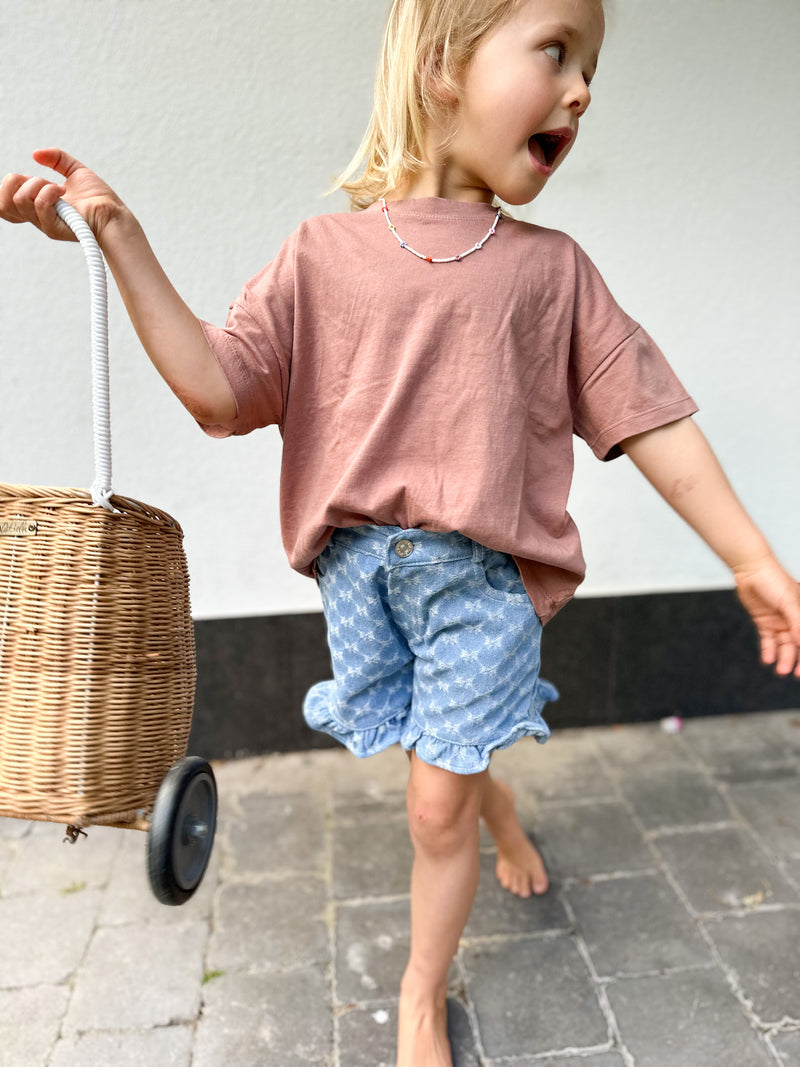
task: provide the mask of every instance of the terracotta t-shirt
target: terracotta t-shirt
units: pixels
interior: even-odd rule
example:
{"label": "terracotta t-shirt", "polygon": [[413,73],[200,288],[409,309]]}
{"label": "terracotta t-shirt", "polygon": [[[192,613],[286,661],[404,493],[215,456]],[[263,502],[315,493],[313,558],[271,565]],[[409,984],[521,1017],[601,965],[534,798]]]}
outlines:
{"label": "terracotta t-shirt", "polygon": [[[566,508],[573,470],[573,433],[583,438],[601,460],[617,457],[621,440],[694,413],[697,409],[652,339],[620,309],[585,252],[564,233],[505,218],[482,249],[454,264],[430,264],[409,254],[389,231],[379,203],[362,212],[321,215],[300,225],[269,265],[249,282],[231,308],[225,329],[202,323],[206,336],[231,385],[238,416],[229,424],[203,427],[212,436],[240,435],[275,422],[282,433],[281,514],[283,541],[291,566],[308,576],[334,528],[371,524],[460,532],[487,547],[513,554],[538,615],[545,622],[570,599],[586,572],[578,532]],[[428,198],[390,203],[391,220],[408,245],[434,258],[461,254],[486,235],[496,212],[490,205]]]}

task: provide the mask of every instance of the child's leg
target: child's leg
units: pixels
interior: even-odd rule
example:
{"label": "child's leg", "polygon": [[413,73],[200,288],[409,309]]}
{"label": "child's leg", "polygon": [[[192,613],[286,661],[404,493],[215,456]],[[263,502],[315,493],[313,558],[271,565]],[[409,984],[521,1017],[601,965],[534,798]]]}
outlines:
{"label": "child's leg", "polygon": [[[498,852],[496,875],[502,886],[516,895],[527,898],[532,894],[543,895],[549,887],[549,879],[540,853],[533,845],[521,825],[517,816],[512,789],[507,783],[496,779],[487,771],[481,802],[480,815],[484,820],[495,842]],[[411,759],[412,753],[406,754]]]}
{"label": "child's leg", "polygon": [[446,1028],[446,998],[447,974],[469,914],[479,880],[479,811],[487,773],[460,775],[426,764],[413,753],[407,797],[410,831],[415,853],[411,885],[411,954],[401,987],[397,1067],[452,1067]]}
{"label": "child's leg", "polygon": [[546,870],[541,855],[531,842],[519,822],[515,808],[513,792],[508,784],[488,776],[486,785],[482,795],[481,814],[497,846],[498,854],[496,869],[497,878],[506,889],[519,896],[527,898],[532,894],[539,895],[546,893],[549,884]]}

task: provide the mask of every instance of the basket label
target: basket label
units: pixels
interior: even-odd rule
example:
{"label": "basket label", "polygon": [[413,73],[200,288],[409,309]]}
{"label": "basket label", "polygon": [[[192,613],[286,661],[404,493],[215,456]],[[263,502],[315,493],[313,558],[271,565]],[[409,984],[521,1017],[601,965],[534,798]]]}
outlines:
{"label": "basket label", "polygon": [[13,519],[11,520],[0,521],[0,536],[32,536],[37,534],[38,530],[38,522],[27,519]]}

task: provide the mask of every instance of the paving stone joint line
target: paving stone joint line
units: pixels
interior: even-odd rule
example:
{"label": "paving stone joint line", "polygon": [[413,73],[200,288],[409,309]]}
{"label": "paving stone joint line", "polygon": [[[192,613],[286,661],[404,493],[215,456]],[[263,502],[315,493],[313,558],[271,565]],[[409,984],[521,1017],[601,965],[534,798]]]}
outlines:
{"label": "paving stone joint line", "polygon": [[[5,932],[0,960],[0,1056],[16,1067],[105,1067],[124,1056],[194,1067],[374,1067],[392,1062],[392,1022],[407,931],[408,891],[397,892],[402,880],[405,757],[395,752],[354,764],[348,753],[327,752],[220,763],[221,815],[213,870],[186,909],[159,908],[149,897],[141,859],[123,830],[98,833],[69,853],[49,852],[41,842],[62,830],[0,819],[0,922]],[[666,1048],[656,1029],[689,996],[698,1007],[696,1067],[732,1063],[729,1041],[740,1041],[753,1067],[791,1067],[790,1056],[800,1053],[800,1006],[792,958],[780,952],[800,930],[800,820],[791,806],[800,791],[800,720],[796,711],[686,722],[683,733],[668,738],[654,723],[556,732],[545,754],[523,743],[498,757],[498,773],[517,787],[520,809],[547,856],[554,891],[540,902],[517,902],[498,891],[491,872],[494,848],[481,845],[483,871],[473,926],[460,943],[448,992],[462,1028],[456,1067],[507,1067],[602,1059],[604,1067],[657,1065]],[[560,960],[565,969],[551,976],[564,990],[549,1016],[543,1014],[549,982],[536,968],[535,961]],[[360,987],[347,952],[356,941],[372,988]],[[596,1006],[571,1017],[570,996],[589,998]],[[649,939],[635,940],[650,915],[662,923]],[[616,920],[621,940],[611,942],[597,923]],[[523,984],[502,990],[501,974],[518,972]],[[719,872],[710,865],[715,847],[728,865]],[[589,779],[597,796],[573,795]],[[782,744],[787,758],[767,760]],[[584,833],[580,854],[570,838]]]}

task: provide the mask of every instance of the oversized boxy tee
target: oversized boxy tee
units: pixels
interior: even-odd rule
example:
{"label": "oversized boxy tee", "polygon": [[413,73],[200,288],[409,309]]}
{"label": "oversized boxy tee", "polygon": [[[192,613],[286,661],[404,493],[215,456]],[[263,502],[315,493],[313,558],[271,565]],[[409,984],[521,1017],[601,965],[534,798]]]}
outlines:
{"label": "oversized boxy tee", "polygon": [[[270,264],[243,287],[223,329],[203,322],[206,337],[231,386],[237,406],[237,417],[227,424],[202,427],[212,436],[240,435],[276,423],[282,435],[281,506],[282,537],[291,567],[309,576],[334,528],[371,524],[460,532],[485,546],[513,554],[537,613],[545,623],[572,597],[585,572],[578,531],[566,508],[573,471],[573,434],[583,438],[602,461],[620,455],[620,441],[694,413],[697,409],[655,343],[616,303],[592,262],[572,239],[560,232],[504,217],[484,247],[456,263],[436,264],[418,259],[397,242],[378,203],[362,212],[321,215],[299,225]],[[496,213],[491,205],[426,198],[388,204],[398,235],[416,250],[438,259],[461,254],[485,236]]]}

